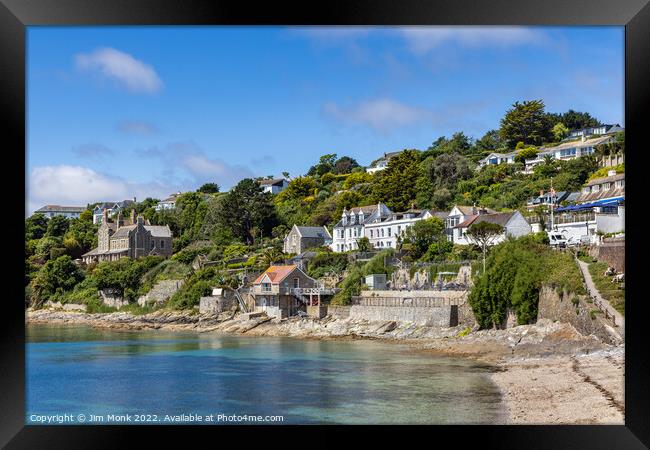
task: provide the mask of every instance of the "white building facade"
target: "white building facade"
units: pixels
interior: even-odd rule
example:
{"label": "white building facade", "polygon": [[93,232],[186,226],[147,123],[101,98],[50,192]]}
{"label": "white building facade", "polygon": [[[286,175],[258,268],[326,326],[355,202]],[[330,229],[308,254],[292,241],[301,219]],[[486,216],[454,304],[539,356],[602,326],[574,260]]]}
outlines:
{"label": "white building facade", "polygon": [[393,214],[391,210],[383,203],[379,203],[376,205],[369,205],[342,211],[341,219],[333,228],[332,242],[331,247],[334,252],[343,252],[358,249],[358,240],[365,236],[365,225],[371,223],[387,218]]}
{"label": "white building facade", "polygon": [[415,210],[402,213],[394,213],[382,220],[377,220],[366,224],[364,234],[369,240],[373,247],[377,249],[392,248],[396,248],[399,237],[404,236],[406,230],[418,221],[432,217],[432,214],[427,210]]}
{"label": "white building facade", "polygon": [[466,234],[470,226],[477,223],[486,222],[497,224],[504,228],[504,232],[499,236],[494,239],[491,243],[493,245],[502,242],[509,237],[520,237],[532,233],[533,231],[531,226],[519,211],[504,213],[497,213],[474,215],[454,227],[454,236],[453,241],[455,244],[466,245],[475,244]]}

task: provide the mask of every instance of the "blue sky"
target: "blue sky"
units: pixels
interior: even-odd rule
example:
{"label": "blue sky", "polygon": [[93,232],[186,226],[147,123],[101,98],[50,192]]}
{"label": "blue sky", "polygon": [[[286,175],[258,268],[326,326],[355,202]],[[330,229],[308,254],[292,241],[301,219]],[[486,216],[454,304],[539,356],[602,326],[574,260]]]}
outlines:
{"label": "blue sky", "polygon": [[384,152],[407,148],[425,148],[440,136],[460,131],[479,139],[487,130],[498,128],[500,118],[514,101],[542,98],[549,112],[588,111],[603,122],[624,124],[624,33],[622,27],[98,27],[29,27],[28,32],[28,85],[27,212],[49,203],[71,205],[148,196],[160,198],[177,191],[192,190],[210,180],[227,189],[244,177],[304,173],[325,152],[352,156],[365,165]]}

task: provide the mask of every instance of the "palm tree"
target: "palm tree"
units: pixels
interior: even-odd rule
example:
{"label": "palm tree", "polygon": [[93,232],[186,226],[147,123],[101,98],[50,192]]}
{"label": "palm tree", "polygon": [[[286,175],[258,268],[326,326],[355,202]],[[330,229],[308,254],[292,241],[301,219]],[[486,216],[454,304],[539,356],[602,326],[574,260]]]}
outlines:
{"label": "palm tree", "polygon": [[272,265],[276,262],[283,260],[285,257],[284,253],[283,253],[275,247],[270,247],[265,249],[258,259],[259,264],[263,267],[268,267]]}

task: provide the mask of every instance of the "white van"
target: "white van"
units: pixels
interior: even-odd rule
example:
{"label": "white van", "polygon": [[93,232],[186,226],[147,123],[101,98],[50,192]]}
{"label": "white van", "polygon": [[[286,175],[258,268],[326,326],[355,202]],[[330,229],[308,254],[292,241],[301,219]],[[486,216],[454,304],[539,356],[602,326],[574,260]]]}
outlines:
{"label": "white van", "polygon": [[548,231],[547,233],[549,238],[549,242],[550,246],[558,248],[565,248],[567,245],[567,238],[562,234],[556,231]]}

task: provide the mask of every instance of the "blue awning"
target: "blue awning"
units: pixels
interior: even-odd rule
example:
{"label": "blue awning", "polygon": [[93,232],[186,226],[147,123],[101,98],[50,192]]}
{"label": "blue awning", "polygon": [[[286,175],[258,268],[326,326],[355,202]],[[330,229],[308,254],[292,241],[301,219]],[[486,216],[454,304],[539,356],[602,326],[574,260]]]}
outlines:
{"label": "blue awning", "polygon": [[606,206],[619,204],[624,201],[624,197],[617,197],[615,198],[605,199],[587,203],[576,205],[572,205],[558,208],[554,211],[559,212],[575,211],[590,209],[594,207]]}

